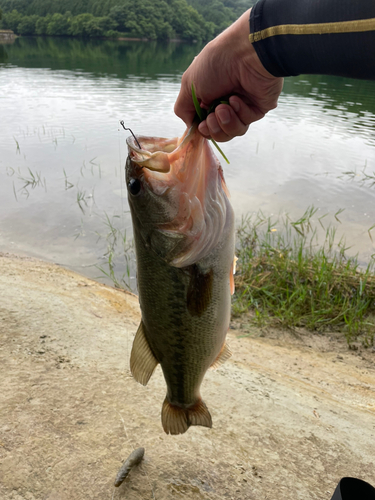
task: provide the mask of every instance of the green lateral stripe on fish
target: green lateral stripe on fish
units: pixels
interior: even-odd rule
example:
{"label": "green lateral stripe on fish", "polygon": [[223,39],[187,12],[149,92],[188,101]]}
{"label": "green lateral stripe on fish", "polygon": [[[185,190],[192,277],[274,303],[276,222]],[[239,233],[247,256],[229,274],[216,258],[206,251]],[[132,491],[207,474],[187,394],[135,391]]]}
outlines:
{"label": "green lateral stripe on fish", "polygon": [[139,148],[132,136],[127,139],[129,155],[126,164],[126,178],[128,190],[128,199],[132,217],[137,264],[137,279],[142,319],[133,344],[130,363],[131,371],[136,380],[146,386],[156,366],[160,363],[167,386],[167,392],[161,414],[163,430],[170,434],[182,434],[191,426],[198,425],[212,427],[212,418],[200,394],[200,387],[208,368],[218,366],[231,355],[225,341],[230,318],[231,292],[233,288],[234,239],[234,213],[230,204],[221,166],[207,140],[199,133],[195,124],[180,138],[169,139],[138,136]]}

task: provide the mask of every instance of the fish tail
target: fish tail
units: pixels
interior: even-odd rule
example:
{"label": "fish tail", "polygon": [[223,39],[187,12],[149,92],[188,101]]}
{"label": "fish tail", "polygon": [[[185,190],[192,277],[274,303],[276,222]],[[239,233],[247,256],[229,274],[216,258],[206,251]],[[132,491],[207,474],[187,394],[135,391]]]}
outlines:
{"label": "fish tail", "polygon": [[162,407],[162,412],[161,416],[163,429],[168,434],[176,435],[185,433],[191,425],[198,425],[212,428],[212,419],[205,403],[200,399],[193,405],[188,408],[184,408],[170,403],[166,397]]}

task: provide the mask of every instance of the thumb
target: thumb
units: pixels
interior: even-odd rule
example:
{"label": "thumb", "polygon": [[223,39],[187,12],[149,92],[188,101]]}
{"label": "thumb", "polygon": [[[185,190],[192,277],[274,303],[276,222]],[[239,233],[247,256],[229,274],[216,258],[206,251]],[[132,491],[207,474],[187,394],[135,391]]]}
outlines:
{"label": "thumb", "polygon": [[183,120],[188,127],[192,125],[196,113],[191,92],[191,88],[186,83],[182,83],[179,94],[174,107],[174,111],[177,116]]}

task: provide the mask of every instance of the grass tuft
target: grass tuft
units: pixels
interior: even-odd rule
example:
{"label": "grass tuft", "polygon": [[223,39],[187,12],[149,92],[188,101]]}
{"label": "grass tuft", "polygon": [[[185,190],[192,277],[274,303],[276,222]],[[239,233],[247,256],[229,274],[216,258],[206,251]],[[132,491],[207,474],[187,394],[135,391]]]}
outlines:
{"label": "grass tuft", "polygon": [[[330,225],[325,230],[324,244],[318,245],[316,221],[323,227],[323,216],[313,220],[317,210],[311,206],[298,221],[292,221],[287,215],[276,218],[266,217],[261,213],[244,218],[238,231],[237,272],[235,277],[236,287],[233,309],[235,316],[251,311],[252,321],[258,325],[278,325],[289,328],[304,327],[310,330],[322,331],[335,329],[344,331],[349,344],[360,336],[365,346],[374,345],[375,323],[375,290],[374,259],[364,269],[360,268],[357,258],[347,256],[347,248],[343,239],[336,243],[336,229]],[[337,221],[340,211],[335,214]]]}
{"label": "grass tuft", "polygon": [[375,171],[368,173],[367,168],[367,161],[366,161],[364,166],[359,173],[356,169],[351,171],[347,171],[343,172],[341,176],[338,178],[347,178],[353,181],[357,181],[362,185],[366,185],[371,188],[375,186]]}
{"label": "grass tuft", "polygon": [[106,228],[106,234],[101,234],[97,233],[98,237],[98,242],[101,238],[106,240],[107,248],[103,256],[104,261],[102,265],[96,265],[97,269],[107,278],[111,280],[114,286],[118,288],[132,291],[134,285],[132,282],[132,276],[135,266],[135,258],[134,243],[133,239],[128,239],[126,231],[116,227],[115,220],[121,221],[120,216],[114,215],[111,219],[106,213],[103,221]]}

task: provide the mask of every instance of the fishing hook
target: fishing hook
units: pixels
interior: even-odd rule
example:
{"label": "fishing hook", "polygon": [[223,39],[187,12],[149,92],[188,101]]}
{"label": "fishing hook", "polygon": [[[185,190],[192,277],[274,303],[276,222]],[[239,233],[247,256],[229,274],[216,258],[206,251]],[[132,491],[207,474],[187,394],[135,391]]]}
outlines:
{"label": "fishing hook", "polygon": [[139,142],[133,132],[130,128],[126,128],[124,124],[124,122],[125,121],[121,120],[120,123],[124,129],[125,130],[126,130],[130,131],[140,150],[141,148],[142,150],[142,148]]}

